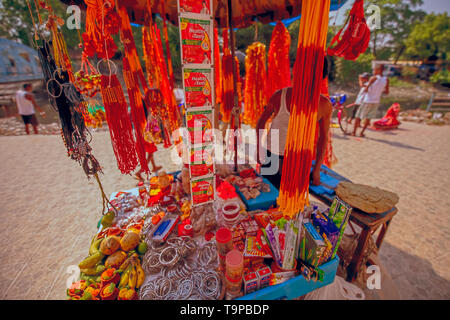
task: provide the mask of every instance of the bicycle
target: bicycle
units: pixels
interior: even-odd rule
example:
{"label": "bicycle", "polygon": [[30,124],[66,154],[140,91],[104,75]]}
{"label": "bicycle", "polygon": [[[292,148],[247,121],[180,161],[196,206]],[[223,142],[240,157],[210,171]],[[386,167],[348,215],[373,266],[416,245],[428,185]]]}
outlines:
{"label": "bicycle", "polygon": [[337,110],[337,118],[339,127],[344,134],[350,134],[353,127],[352,124],[356,110],[350,115],[348,109],[357,105],[354,103],[344,106],[344,104],[347,99],[347,94],[336,94],[330,96],[330,100],[332,104],[333,110]]}

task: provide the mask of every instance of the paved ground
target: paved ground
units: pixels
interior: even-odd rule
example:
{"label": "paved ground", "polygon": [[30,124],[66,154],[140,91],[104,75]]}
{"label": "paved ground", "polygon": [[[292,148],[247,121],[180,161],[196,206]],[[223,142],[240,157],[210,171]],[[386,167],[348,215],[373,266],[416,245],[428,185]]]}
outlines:
{"label": "paved ground", "polygon": [[[0,299],[65,299],[65,284],[70,275],[70,266],[75,265],[87,255],[90,239],[94,235],[101,208],[101,198],[95,182],[87,180],[78,164],[68,159],[60,136],[34,136],[0,137],[1,188],[0,209],[0,262]],[[402,298],[415,299],[450,299],[450,241],[448,235],[450,231],[450,199],[447,195],[450,185],[450,127],[433,127],[424,125],[404,123],[401,130],[394,132],[368,132],[366,139],[344,137],[335,128],[334,147],[339,162],[334,169],[354,181],[381,187],[398,193],[400,197],[399,212],[391,225],[380,253],[383,264],[394,280]],[[134,187],[135,183],[131,177],[121,175],[117,169],[107,131],[93,134],[93,145],[94,153],[104,168],[103,183],[107,193]],[[155,158],[168,172],[178,167],[168,161],[167,152],[159,152]]]}

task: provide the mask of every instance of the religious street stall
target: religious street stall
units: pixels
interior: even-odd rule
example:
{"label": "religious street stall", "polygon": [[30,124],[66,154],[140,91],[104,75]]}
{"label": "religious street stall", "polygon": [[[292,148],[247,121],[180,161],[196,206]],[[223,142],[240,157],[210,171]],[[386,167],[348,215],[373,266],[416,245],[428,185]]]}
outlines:
{"label": "religious street stall", "polygon": [[[322,82],[317,75],[322,73],[330,8],[337,1],[261,1],[260,7],[251,5],[252,1],[209,1],[202,0],[132,1],[84,0],[86,12],[86,29],[80,38],[80,47],[83,51],[80,71],[74,71],[60,30],[61,22],[47,1],[26,2],[42,24],[41,12],[47,11],[49,18],[46,24],[52,35],[50,42],[36,30],[35,36],[51,102],[60,115],[63,139],[70,157],[80,163],[88,178],[95,177],[102,195],[103,214],[85,258],[79,264],[81,276],[67,291],[68,298],[72,300],[238,299],[293,299],[333,282],[339,262],[338,251],[353,208],[360,208],[360,203],[348,201],[352,186],[344,185],[328,194],[329,206],[319,208],[309,202],[309,178],[313,155],[318,103]],[[288,129],[281,185],[279,191],[249,163],[238,163],[236,149],[233,164],[222,164],[216,161],[215,117],[219,114],[234,129],[239,129],[242,122],[254,126],[270,94],[292,83],[294,92]],[[88,127],[99,127],[104,119],[107,123],[118,168],[123,174],[130,174],[139,166],[144,173],[150,173],[146,157],[149,148],[163,142],[165,148],[175,144],[184,163],[178,172],[160,172],[150,177],[148,185],[141,182],[137,188],[119,191],[107,197],[100,182],[101,166],[92,154]],[[242,84],[237,73],[233,27],[246,27],[256,18],[263,22],[277,21],[268,53],[268,68],[265,67],[265,46],[260,43],[251,44],[247,50],[246,67],[247,81],[242,95],[238,89]],[[167,21],[179,26],[183,85],[186,107],[184,111],[186,130],[182,131],[183,117],[175,102],[173,68],[168,44]],[[290,37],[280,20],[301,15],[299,39],[292,80],[288,60]],[[362,43],[357,50],[342,44],[356,33],[349,28],[342,38],[338,33],[332,54],[354,59],[367,48]],[[141,23],[145,71],[142,67],[131,28],[131,21]],[[123,45],[122,70],[111,60],[118,47],[111,35],[117,35]],[[164,21],[165,58],[160,31],[154,20],[158,12]],[[221,60],[218,42],[218,27],[224,28],[223,56]],[[242,101],[246,107],[242,115],[239,106]],[[399,200],[391,197],[391,208]],[[118,80],[121,72],[125,84]]]}

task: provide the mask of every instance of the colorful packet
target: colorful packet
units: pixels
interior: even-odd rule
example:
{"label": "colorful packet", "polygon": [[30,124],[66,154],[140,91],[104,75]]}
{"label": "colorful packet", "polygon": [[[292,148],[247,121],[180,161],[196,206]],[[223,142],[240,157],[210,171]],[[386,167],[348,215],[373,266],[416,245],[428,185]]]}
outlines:
{"label": "colorful packet", "polygon": [[196,177],[203,176],[208,174],[212,174],[214,172],[213,153],[213,145],[205,145],[207,146],[196,147],[190,148],[190,164],[189,166],[191,177]]}
{"label": "colorful packet", "polygon": [[211,53],[212,55],[211,43],[212,25],[211,20],[195,19],[180,17],[180,26],[182,50],[182,64],[211,64]]}
{"label": "colorful packet", "polygon": [[336,204],[333,208],[330,208],[329,217],[333,222],[339,230],[339,236],[335,246],[334,247],[333,252],[331,258],[333,259],[337,252],[344,233],[344,232],[352,211],[352,207],[347,204],[337,197],[334,198],[332,207],[336,200]]}
{"label": "colorful packet", "polygon": [[211,4],[210,0],[201,0],[203,1],[195,0],[179,0],[179,12],[182,13],[192,13],[206,15],[211,15]]}
{"label": "colorful packet", "polygon": [[213,106],[212,88],[213,78],[212,69],[194,69],[183,68],[183,74],[184,84],[186,99],[186,104],[187,108],[196,107],[209,106]]}
{"label": "colorful packet", "polygon": [[197,108],[193,109],[187,109],[186,114],[187,128],[189,136],[189,140],[190,144],[201,144],[205,143],[212,142],[213,138],[213,129],[212,131],[213,123],[213,110],[210,108]]}
{"label": "colorful packet", "polygon": [[197,179],[191,180],[191,185],[192,205],[194,206],[212,201],[214,200],[214,176],[210,176],[212,177],[208,177]]}

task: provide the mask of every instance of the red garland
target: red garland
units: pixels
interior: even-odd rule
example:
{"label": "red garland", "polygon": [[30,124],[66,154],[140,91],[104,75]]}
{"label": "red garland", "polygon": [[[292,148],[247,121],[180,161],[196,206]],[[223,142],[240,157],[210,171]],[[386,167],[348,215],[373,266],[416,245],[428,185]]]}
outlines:
{"label": "red garland", "polygon": [[118,167],[121,172],[125,174],[129,174],[136,168],[138,159],[137,160],[136,153],[135,142],[133,138],[132,126],[128,112],[128,107],[124,96],[123,91],[117,76],[113,74],[111,77],[102,75],[101,80],[101,93],[106,114],[107,123],[108,123],[111,140]]}
{"label": "red garland", "polygon": [[278,21],[273,31],[268,54],[268,63],[267,86],[267,97],[270,98],[277,90],[291,86],[291,78],[289,54],[289,50],[291,42],[290,34],[282,22]]}
{"label": "red garland", "polygon": [[143,134],[145,129],[146,123],[145,114],[140,90],[137,86],[137,82],[132,72],[127,58],[125,57],[123,60],[123,72],[124,78],[127,88],[131,110],[132,120],[133,120],[135,136],[136,146],[136,151],[138,156],[142,171],[146,173],[150,172],[146,158],[145,146],[145,142]]}

